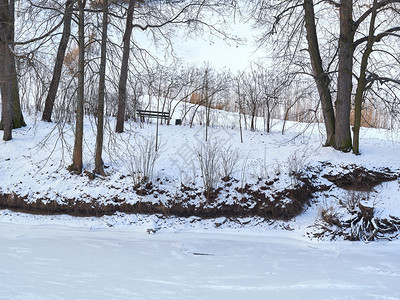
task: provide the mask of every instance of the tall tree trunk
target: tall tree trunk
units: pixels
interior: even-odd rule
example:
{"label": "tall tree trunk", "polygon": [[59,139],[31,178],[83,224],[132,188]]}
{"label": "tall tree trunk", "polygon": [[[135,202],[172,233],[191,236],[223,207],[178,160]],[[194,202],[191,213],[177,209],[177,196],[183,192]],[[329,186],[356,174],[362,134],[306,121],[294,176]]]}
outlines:
{"label": "tall tree trunk", "polygon": [[97,114],[97,134],[96,143],[95,166],[95,173],[105,176],[106,175],[104,171],[102,156],[103,143],[104,111],[105,85],[105,79],[106,57],[107,36],[108,16],[108,0],[103,0],[103,14],[102,27],[101,50],[101,56],[99,76],[99,92]]}
{"label": "tall tree trunk", "polygon": [[0,45],[0,79],[1,87],[2,109],[2,114],[3,140],[7,141],[12,139],[13,116],[12,93],[10,82],[11,81],[10,74],[12,66],[11,61],[11,57],[12,55],[9,50],[8,46],[1,42]]}
{"label": "tall tree trunk", "polygon": [[208,141],[208,128],[210,125],[210,118],[211,102],[209,97],[208,82],[208,69],[205,70],[204,83],[204,94],[202,97],[205,101],[205,105],[206,113],[205,118],[206,116],[205,125],[205,141]]}
{"label": "tall tree trunk", "polygon": [[351,104],[352,82],[353,55],[354,51],[353,40],[354,42],[355,26],[352,17],[352,11],[353,1],[349,0],[341,0],[339,12],[340,16],[339,57],[338,78],[337,95],[337,99],[335,104],[336,112],[335,137],[335,143],[334,147],[338,150],[346,152],[350,151],[352,147],[352,142],[350,130],[350,116]]}
{"label": "tall tree trunk", "polygon": [[76,121],[75,140],[73,154],[73,162],[70,170],[78,174],[82,173],[83,161],[82,157],[83,143],[83,122],[84,116],[83,112],[84,94],[84,50],[85,46],[84,31],[85,24],[84,15],[84,7],[87,1],[83,0],[78,0],[79,15],[78,34],[79,51],[78,72],[78,81],[77,100]]}
{"label": "tall tree trunk", "polygon": [[0,74],[2,102],[2,115],[1,126],[4,131],[3,139],[8,140],[12,139],[12,128],[19,128],[23,126],[26,126],[21,109],[19,94],[18,81],[14,51],[14,0],[3,0],[0,3],[0,49],[1,53],[0,64],[1,71]]}
{"label": "tall tree trunk", "polygon": [[119,133],[123,132],[124,128],[125,113],[126,101],[126,87],[128,75],[128,65],[130,49],[130,43],[133,26],[133,14],[134,10],[135,0],[130,0],[129,3],[127,14],[126,26],[123,38],[123,55],[122,59],[121,72],[119,81],[118,94],[118,107],[116,128],[116,132]]}
{"label": "tall tree trunk", "polygon": [[270,99],[268,99],[267,102],[267,125],[266,123],[267,127],[267,133],[270,133],[270,129],[271,115],[272,109],[270,109],[270,102],[269,104]]}
{"label": "tall tree trunk", "polygon": [[58,49],[55,63],[53,71],[53,75],[52,80],[50,84],[48,93],[45,101],[45,105],[42,117],[42,121],[52,122],[51,118],[53,110],[54,103],[58,88],[61,76],[62,68],[64,60],[65,54],[69,39],[71,31],[71,19],[72,21],[73,8],[75,0],[67,0],[65,9],[64,18],[64,24],[62,36],[59,45]]}
{"label": "tall tree trunk", "polygon": [[320,53],[315,22],[315,16],[313,0],[304,0],[303,6],[305,13],[305,24],[307,35],[308,47],[314,79],[316,83],[320,98],[323,114],[325,127],[327,136],[325,146],[334,146],[335,128],[335,118],[333,106],[333,103],[329,86],[330,82],[329,76],[324,72],[323,68],[322,59]]}
{"label": "tall tree trunk", "polygon": [[12,64],[11,59],[12,55],[10,47],[11,47],[12,33],[11,26],[12,28],[12,20],[10,12],[10,7],[8,1],[2,1],[0,4],[0,81],[1,87],[2,109],[2,120],[1,120],[3,132],[3,140],[7,141],[12,139],[12,123],[14,112],[13,114],[12,95],[12,69]]}
{"label": "tall tree trunk", "polygon": [[10,47],[12,50],[10,58],[11,60],[11,66],[10,71],[11,77],[11,81],[10,83],[11,87],[13,111],[13,129],[20,128],[26,126],[22,112],[21,107],[19,93],[18,81],[18,77],[14,52],[15,26],[15,0],[9,0],[11,21],[11,27],[10,29],[11,33]]}
{"label": "tall tree trunk", "polygon": [[10,77],[11,92],[13,111],[12,125],[14,129],[19,128],[26,126],[22,112],[21,107],[19,94],[18,79],[18,75],[16,69],[15,57],[13,53],[10,53],[11,66],[10,70],[11,78]]}
{"label": "tall tree trunk", "polygon": [[374,38],[375,22],[377,13],[377,0],[374,0],[373,5],[370,22],[369,29],[369,33],[366,47],[363,54],[361,62],[360,70],[360,74],[358,80],[356,93],[355,97],[354,122],[353,133],[354,131],[353,150],[353,154],[360,154],[359,147],[359,136],[361,124],[362,110],[362,104],[364,96],[366,84],[367,84],[366,76],[366,72],[368,64],[368,60],[370,55],[372,51],[373,42]]}

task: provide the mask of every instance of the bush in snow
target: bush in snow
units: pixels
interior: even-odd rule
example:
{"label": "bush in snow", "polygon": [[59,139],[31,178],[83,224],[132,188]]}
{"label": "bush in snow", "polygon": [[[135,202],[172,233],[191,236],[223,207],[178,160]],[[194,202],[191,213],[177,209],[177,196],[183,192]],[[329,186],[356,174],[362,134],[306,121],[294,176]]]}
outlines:
{"label": "bush in snow", "polygon": [[198,162],[202,177],[205,194],[207,198],[211,195],[215,188],[220,178],[221,174],[221,149],[217,140],[213,140],[209,141],[202,142],[194,149],[196,156]]}
{"label": "bush in snow", "polygon": [[221,175],[223,179],[229,179],[235,171],[237,167],[239,160],[240,157],[238,149],[236,148],[233,149],[231,145],[226,148],[221,151],[220,150],[221,158]]}
{"label": "bush in snow", "polygon": [[[264,149],[264,154],[262,159],[258,159],[253,165],[253,170],[254,176],[258,179],[266,179],[270,177],[270,166],[268,165],[267,158],[267,150],[265,146]],[[279,162],[276,162],[276,169],[279,171],[273,172],[273,175],[277,175],[280,173],[279,169],[280,167]]]}
{"label": "bush in snow", "polygon": [[156,152],[156,141],[154,136],[144,137],[146,136],[139,136],[135,138],[135,145],[131,145],[131,147],[128,147],[128,162],[127,166],[130,174],[135,185],[146,182],[151,182],[153,177],[155,163],[160,156],[160,149],[162,149],[162,143],[159,143],[158,149]]}
{"label": "bush in snow", "polygon": [[288,157],[286,164],[287,172],[289,176],[291,181],[291,185],[295,185],[298,181],[298,176],[303,173],[305,165],[305,154],[301,155],[298,155],[300,154],[296,152],[294,153]]}

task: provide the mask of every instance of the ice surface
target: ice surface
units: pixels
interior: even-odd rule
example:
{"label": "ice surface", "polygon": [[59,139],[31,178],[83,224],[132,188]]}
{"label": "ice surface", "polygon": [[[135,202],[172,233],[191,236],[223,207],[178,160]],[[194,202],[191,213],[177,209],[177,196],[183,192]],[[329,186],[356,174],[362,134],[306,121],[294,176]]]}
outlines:
{"label": "ice surface", "polygon": [[290,232],[267,232],[256,234],[245,234],[238,232],[164,232],[151,235],[144,232],[118,228],[101,229],[78,227],[0,223],[0,299],[398,299],[400,295],[400,265],[399,261],[400,245],[398,241],[367,244],[343,242],[313,242],[302,239]]}

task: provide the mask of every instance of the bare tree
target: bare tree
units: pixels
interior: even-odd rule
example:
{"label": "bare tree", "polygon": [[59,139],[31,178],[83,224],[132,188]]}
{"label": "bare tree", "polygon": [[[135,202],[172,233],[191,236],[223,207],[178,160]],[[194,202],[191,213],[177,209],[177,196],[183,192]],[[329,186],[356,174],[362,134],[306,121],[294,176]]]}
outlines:
{"label": "bare tree", "polygon": [[103,176],[105,175],[102,157],[103,144],[104,128],[104,109],[105,87],[106,63],[107,36],[108,18],[108,0],[103,0],[102,7],[103,16],[102,23],[101,48],[101,52],[99,76],[99,85],[97,115],[97,132],[96,145],[95,164],[95,168],[94,172]]}
{"label": "bare tree", "polygon": [[314,79],[318,90],[325,122],[324,121],[326,132],[326,139],[325,146],[334,146],[335,130],[335,118],[330,86],[331,79],[330,77],[324,68],[321,56],[317,34],[314,6],[313,0],[304,0],[303,4],[305,17],[305,25],[307,34],[306,36],[308,44],[308,50]]}
{"label": "bare tree", "polygon": [[361,115],[363,95],[364,94],[367,82],[366,79],[366,72],[368,64],[368,58],[372,51],[373,42],[374,36],[375,24],[377,12],[377,0],[374,0],[373,4],[371,17],[370,22],[368,38],[366,46],[362,57],[360,69],[360,74],[358,80],[357,89],[355,97],[355,115],[353,131],[354,133],[353,151],[355,154],[359,154],[359,137],[361,122]]}
{"label": "bare tree", "polygon": [[353,22],[353,1],[345,0],[341,0],[339,7],[340,25],[339,44],[338,55],[339,59],[338,68],[337,97],[335,104],[336,115],[335,132],[335,140],[334,147],[339,150],[346,152],[351,151],[352,143],[350,129],[350,117],[352,85],[353,58],[354,48],[353,44],[356,27]]}
{"label": "bare tree", "polygon": [[286,87],[287,83],[284,76],[279,76],[274,72],[267,69],[261,64],[254,64],[250,72],[242,72],[235,77],[235,91],[239,113],[239,127],[242,127],[241,120],[247,113],[250,117],[250,130],[255,131],[257,128],[257,117],[262,117],[264,120],[264,127],[265,131],[270,132],[272,121],[272,116],[274,111],[281,103],[280,94]]}
{"label": "bare tree", "polygon": [[86,0],[78,0],[79,19],[78,28],[79,57],[78,68],[78,83],[77,100],[76,117],[75,138],[73,154],[73,162],[69,169],[78,175],[82,172],[83,164],[83,132],[84,112],[83,108],[84,104],[84,89],[85,67],[85,34],[85,19],[84,17],[85,13],[84,9],[86,4]]}
{"label": "bare tree", "polygon": [[245,78],[245,87],[247,95],[247,101],[245,102],[250,116],[250,130],[255,131],[257,127],[256,122],[257,124],[257,116],[259,115],[262,103],[261,104],[262,98],[261,93],[262,91],[260,87],[260,81],[261,79],[259,74],[256,69],[252,69],[250,73]]}
{"label": "bare tree", "polygon": [[272,71],[265,71],[259,68],[260,76],[262,80],[260,82],[260,87],[262,90],[261,95],[262,109],[262,113],[265,121],[264,122],[265,131],[269,133],[271,129],[272,125],[272,117],[275,110],[281,103],[281,99],[280,99],[282,91],[286,88],[286,81],[284,77],[279,75]]}
{"label": "bare tree", "polygon": [[1,67],[0,78],[2,102],[2,126],[4,131],[3,140],[12,140],[12,128],[19,128],[26,125],[22,113],[20,103],[18,83],[18,77],[16,67],[14,45],[14,24],[15,20],[14,15],[14,0],[5,0],[0,3],[0,69]]}
{"label": "bare tree", "polygon": [[[396,93],[400,86],[400,82],[392,72],[391,70],[399,69],[393,67],[400,64],[398,57],[399,53],[395,51],[396,46],[391,49],[386,45],[390,45],[390,42],[382,43],[383,47],[379,47],[378,43],[386,39],[390,41],[395,45],[399,43],[399,35],[395,33],[400,30],[400,26],[396,26],[392,27],[392,20],[397,20],[400,16],[400,12],[395,9],[391,10],[386,7],[382,7],[380,1],[374,0],[371,9],[369,27],[367,35],[355,41],[355,45],[366,44],[361,51],[362,55],[360,65],[359,75],[357,79],[357,87],[354,102],[354,125],[353,130],[354,134],[353,145],[353,154],[360,154],[359,143],[363,103],[365,102],[367,93],[372,90],[373,83],[376,82],[380,85],[385,85],[388,83],[394,83],[395,87],[388,87],[391,95],[386,94],[381,100],[385,103],[390,103],[390,98],[395,100],[391,103],[399,102],[399,92]],[[379,68],[380,63],[376,60],[372,67],[369,61],[374,54],[374,52],[379,53],[386,53],[387,62],[390,67]],[[380,21],[377,26],[377,19],[379,12],[385,16],[385,22]],[[378,72],[383,72],[389,74],[381,76],[377,75]],[[379,28],[382,32],[377,32]],[[387,24],[389,27],[383,27]],[[397,57],[392,60],[391,57]]]}
{"label": "bare tree", "polygon": [[[133,28],[135,29],[148,32],[153,37],[156,44],[160,44],[160,40],[164,41],[168,49],[172,51],[173,47],[170,39],[172,32],[180,25],[185,26],[190,34],[206,29],[213,32],[213,34],[234,39],[234,37],[229,36],[209,20],[206,20],[202,14],[203,10],[210,10],[221,14],[221,9],[230,9],[232,3],[228,1],[208,1],[200,0],[178,1],[168,1],[159,6],[156,2],[145,2],[140,4],[136,1],[130,0],[126,15],[127,17],[123,40],[123,51],[121,73],[120,72],[117,121],[116,132],[122,132],[125,117],[126,95],[126,86],[128,66],[126,62],[129,58],[129,49],[132,45],[134,49],[139,50],[138,45],[130,43]],[[141,56],[134,53],[135,60]],[[145,67],[149,66],[148,62],[144,62]]]}
{"label": "bare tree", "polygon": [[[363,33],[363,24],[371,15],[373,8],[369,6],[356,6],[357,11],[353,11],[354,1],[343,0],[337,1],[321,1],[315,4],[312,0],[281,1],[271,2],[258,1],[256,7],[259,12],[258,23],[269,28],[265,37],[276,36],[275,41],[280,42],[284,41],[279,48],[280,56],[285,58],[293,67],[297,61],[295,56],[301,56],[302,44],[306,41],[311,64],[311,70],[320,96],[327,135],[326,144],[332,146],[336,149],[347,152],[351,150],[352,144],[350,129],[350,118],[353,88],[353,77],[355,62],[359,59],[354,60],[356,47],[367,41],[368,31]],[[382,0],[377,2],[376,7],[382,12],[391,8],[399,0]],[[332,94],[336,92],[335,113],[333,109]],[[317,36],[317,26],[324,27],[320,37]],[[276,14],[272,21],[268,22],[267,17],[272,12]],[[398,26],[387,29],[393,33],[398,30]],[[339,18],[335,20],[337,13],[332,8],[339,9]],[[337,23],[338,33],[334,25],[330,28],[325,27]],[[325,49],[321,50],[320,44],[323,40]],[[321,55],[326,49],[334,51]],[[336,81],[332,81],[332,76],[337,74]],[[358,40],[355,40],[358,35],[365,35]],[[315,10],[320,10],[317,18]],[[304,73],[305,69],[296,72]],[[304,32],[302,24],[306,24]],[[336,83],[337,90],[333,89]],[[330,9],[333,13],[328,13]]]}
{"label": "bare tree", "polygon": [[53,75],[45,102],[45,106],[43,111],[42,120],[44,121],[51,122],[52,113],[57,92],[61,77],[61,73],[67,47],[71,31],[71,23],[75,0],[66,0],[65,4],[64,21],[64,26],[56,57],[56,59],[53,71]]}
{"label": "bare tree", "polygon": [[217,109],[219,105],[218,106],[218,101],[222,94],[222,93],[226,88],[226,74],[222,73],[223,72],[218,73],[213,70],[208,66],[206,66],[204,71],[203,82],[203,86],[201,96],[201,103],[205,109],[205,118],[204,122],[205,126],[205,141],[209,140],[208,139],[208,129],[211,124],[211,117],[212,109]]}
{"label": "bare tree", "polygon": [[133,27],[133,18],[134,8],[136,1],[134,0],[129,0],[129,5],[127,10],[126,19],[126,24],[123,39],[123,54],[121,64],[121,68],[119,80],[118,91],[118,107],[116,128],[116,132],[120,133],[124,131],[125,109],[126,108],[127,90],[126,86],[128,77],[128,63],[130,51],[131,36]]}
{"label": "bare tree", "polygon": [[[238,73],[235,77],[234,82],[235,80],[235,90],[236,102],[239,118],[239,127],[241,143],[243,143],[243,122],[245,126],[246,122],[246,113],[245,108],[247,100],[248,95],[245,88],[245,84],[246,80],[245,78],[247,74],[243,71]],[[243,121],[242,120],[243,117]]]}
{"label": "bare tree", "polygon": [[12,139],[12,120],[13,116],[12,97],[12,89],[10,84],[12,80],[11,76],[12,72],[12,55],[10,47],[12,37],[11,32],[12,20],[11,22],[10,7],[8,1],[2,1],[0,4],[0,77],[1,88],[2,108],[2,123],[4,132],[3,135],[3,140],[7,141]]}

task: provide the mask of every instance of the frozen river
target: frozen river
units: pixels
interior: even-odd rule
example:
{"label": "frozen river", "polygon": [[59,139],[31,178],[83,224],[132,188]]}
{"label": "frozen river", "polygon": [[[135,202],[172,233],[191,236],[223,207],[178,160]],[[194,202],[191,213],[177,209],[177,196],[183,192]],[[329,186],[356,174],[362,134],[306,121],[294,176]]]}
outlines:
{"label": "frozen river", "polygon": [[400,299],[400,241],[375,243],[325,242],[309,241],[290,232],[280,231],[268,231],[264,234],[216,231],[170,233],[164,232],[153,234],[132,231],[127,228],[92,229],[81,227],[0,223],[0,299],[236,299]]}

